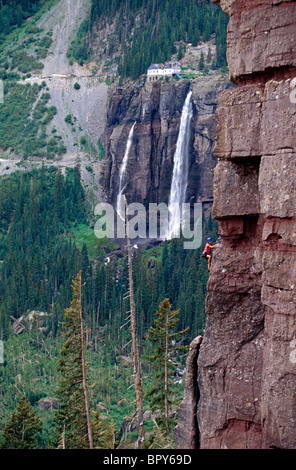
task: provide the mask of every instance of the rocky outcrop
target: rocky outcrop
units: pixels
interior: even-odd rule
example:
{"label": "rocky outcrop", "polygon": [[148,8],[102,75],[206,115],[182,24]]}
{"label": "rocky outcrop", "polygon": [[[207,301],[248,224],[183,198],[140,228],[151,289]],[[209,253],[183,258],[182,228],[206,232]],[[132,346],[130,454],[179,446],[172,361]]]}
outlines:
{"label": "rocky outcrop", "polygon": [[245,78],[254,77],[258,74],[261,78],[263,73],[295,67],[295,45],[296,39],[295,16],[295,4],[294,0],[247,0],[213,0],[213,3],[218,3],[229,16],[228,32],[227,39],[227,56],[230,74],[230,79],[236,82]]}
{"label": "rocky outcrop", "polygon": [[15,334],[20,334],[24,332],[29,332],[33,330],[33,329],[41,332],[46,333],[48,329],[45,325],[46,321],[45,321],[48,314],[45,312],[38,311],[32,310],[34,311],[29,311],[24,315],[21,316],[17,319],[11,316],[13,320],[12,327],[12,332]]}
{"label": "rocky outcrop", "polygon": [[119,170],[125,151],[127,139],[132,125],[136,121],[127,167],[127,183],[124,191],[128,202],[140,202],[146,204],[153,202],[168,202],[172,177],[173,165],[173,159],[177,141],[183,105],[190,86],[192,87],[193,105],[194,116],[191,122],[192,127],[190,147],[191,148],[190,177],[187,193],[187,201],[212,201],[213,195],[213,170],[216,164],[216,160],[213,156],[213,149],[216,132],[216,124],[215,113],[219,93],[231,85],[227,78],[220,76],[201,77],[192,81],[178,81],[151,83],[147,83],[143,86],[130,85],[124,88],[118,88],[109,103],[105,140],[107,162],[102,185],[106,190],[106,199],[115,203],[117,198],[119,183]]}
{"label": "rocky outcrop", "polygon": [[296,448],[296,214],[295,151],[296,105],[291,96],[291,83],[296,74],[296,2],[290,1],[264,0],[260,1],[220,0],[220,5],[230,17],[228,29],[228,60],[231,79],[238,87],[220,93],[217,111],[217,140],[214,153],[218,159],[214,179],[214,216],[219,222],[219,233],[223,241],[216,249],[209,279],[206,306],[208,318],[198,361],[198,382],[200,394],[197,413],[202,448],[249,448]]}
{"label": "rocky outcrop", "polygon": [[178,412],[178,423],[174,432],[174,439],[176,443],[176,448],[180,449],[184,448],[197,449],[199,442],[199,433],[197,424],[196,409],[196,405],[198,398],[197,394],[198,390],[196,386],[197,378],[197,361],[201,343],[202,343],[202,336],[198,336],[190,343],[189,352],[186,363],[185,380],[184,397],[180,405]]}
{"label": "rocky outcrop", "polygon": [[39,400],[38,405],[39,408],[45,410],[51,410],[49,411],[55,410],[59,408],[59,401],[57,398],[53,398],[47,397]]}

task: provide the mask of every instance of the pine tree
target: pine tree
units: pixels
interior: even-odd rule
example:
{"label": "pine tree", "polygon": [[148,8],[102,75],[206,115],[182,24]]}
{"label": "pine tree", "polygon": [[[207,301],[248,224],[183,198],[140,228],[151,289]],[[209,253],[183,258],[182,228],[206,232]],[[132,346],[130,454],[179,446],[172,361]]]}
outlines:
{"label": "pine tree", "polygon": [[32,408],[30,404],[24,396],[23,396],[20,401],[15,412],[12,415],[9,421],[6,425],[3,431],[3,435],[0,448],[5,449],[33,449],[38,447],[38,433],[41,433],[42,429],[42,423],[40,419]]}
{"label": "pine tree", "polygon": [[60,404],[56,418],[58,426],[59,437],[64,434],[65,447],[74,449],[93,448],[92,424],[91,423],[87,389],[86,366],[84,348],[84,337],[81,301],[81,270],[72,283],[72,299],[71,306],[65,310],[64,318],[62,326],[62,330],[65,336],[66,340],[60,352],[61,356],[59,363],[59,368],[61,376],[60,381],[60,385],[57,391],[60,400]]}
{"label": "pine tree", "polygon": [[203,70],[205,65],[204,56],[203,51],[201,51],[201,53],[199,63],[199,70]]}
{"label": "pine tree", "polygon": [[178,52],[178,56],[177,57],[179,62],[184,56],[186,51],[186,45],[181,41],[180,40]]}
{"label": "pine tree", "polygon": [[98,410],[93,413],[93,423],[94,445],[95,449],[115,449],[115,425],[112,419],[111,421],[104,419],[102,419]]}
{"label": "pine tree", "polygon": [[173,311],[168,298],[165,298],[159,306],[159,310],[156,313],[156,318],[154,322],[155,326],[150,328],[148,332],[147,337],[151,342],[155,344],[154,353],[147,357],[148,361],[153,364],[154,368],[153,384],[146,396],[151,398],[150,405],[152,410],[160,409],[162,414],[162,418],[165,428],[166,435],[169,435],[169,406],[173,403],[172,398],[173,391],[172,380],[172,376],[175,368],[172,359],[177,352],[185,351],[186,347],[175,345],[176,340],[188,331],[189,327],[179,332],[174,331],[179,321],[178,317],[180,310]]}
{"label": "pine tree", "polygon": [[212,59],[212,54],[210,44],[208,47],[207,58],[207,62],[210,63]]}
{"label": "pine tree", "polygon": [[[191,43],[197,47],[201,37],[206,42],[214,34],[217,41],[221,38],[226,45],[226,29],[228,17],[222,10],[208,0],[167,0],[163,1],[157,0],[136,1],[130,0],[126,2],[114,0],[107,1],[93,0],[91,14],[91,27],[99,20],[111,23],[114,17],[113,11],[117,13],[119,18],[126,17],[126,22],[117,22],[114,35],[110,35],[108,39],[108,46],[112,51],[115,45],[121,44],[122,50],[122,58],[118,72],[123,77],[131,77],[135,78],[146,72],[147,67],[154,62],[163,62],[169,60],[172,54],[178,52],[178,61],[185,55],[181,43]],[[179,43],[179,50],[175,49],[175,43]]]}
{"label": "pine tree", "polygon": [[[138,435],[137,445],[139,449],[143,443],[145,432],[144,428],[143,409],[143,398],[142,385],[140,356],[139,352],[138,335],[136,316],[136,310],[134,286],[132,254],[129,231],[129,223],[127,223],[127,251],[128,257],[129,279],[129,289],[130,311],[130,320],[132,340],[132,349],[133,363],[135,382],[136,408],[137,425]],[[126,198],[124,198],[126,206]]]}

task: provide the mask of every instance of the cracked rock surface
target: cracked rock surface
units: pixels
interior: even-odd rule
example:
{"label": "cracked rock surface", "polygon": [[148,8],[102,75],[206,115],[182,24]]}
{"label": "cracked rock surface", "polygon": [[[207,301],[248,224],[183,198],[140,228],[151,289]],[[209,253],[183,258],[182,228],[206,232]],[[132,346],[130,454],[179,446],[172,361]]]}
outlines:
{"label": "cracked rock surface", "polygon": [[215,252],[209,280],[206,307],[208,319],[198,358],[198,384],[200,396],[197,407],[197,414],[201,448],[246,448],[250,449],[273,448],[296,449],[296,199],[295,149],[296,139],[296,103],[291,99],[296,69],[295,35],[296,29],[296,3],[291,1],[264,0],[260,1],[220,0],[220,5],[230,17],[228,32],[228,60],[231,80],[238,86],[220,93],[217,111],[217,140],[214,153],[218,159],[214,177],[214,216],[219,220],[219,230],[222,242]]}

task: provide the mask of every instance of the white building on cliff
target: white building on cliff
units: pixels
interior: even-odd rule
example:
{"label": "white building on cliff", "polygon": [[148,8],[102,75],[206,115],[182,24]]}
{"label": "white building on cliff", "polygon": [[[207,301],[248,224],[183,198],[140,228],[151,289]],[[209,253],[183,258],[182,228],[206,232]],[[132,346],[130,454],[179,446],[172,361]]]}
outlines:
{"label": "white building on cliff", "polygon": [[174,75],[179,75],[181,72],[181,67],[179,62],[170,62],[166,65],[162,64],[154,64],[150,65],[147,71],[147,79],[150,83],[151,82],[155,81],[162,77],[171,77]]}

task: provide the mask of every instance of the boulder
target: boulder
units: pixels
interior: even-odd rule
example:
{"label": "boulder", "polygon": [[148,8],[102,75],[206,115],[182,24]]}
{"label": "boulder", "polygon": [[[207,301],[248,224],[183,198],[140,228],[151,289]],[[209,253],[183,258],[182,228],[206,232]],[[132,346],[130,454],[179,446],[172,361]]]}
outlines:
{"label": "boulder", "polygon": [[58,399],[54,398],[47,397],[39,400],[38,405],[40,409],[49,410],[55,410],[59,408],[59,403]]}

